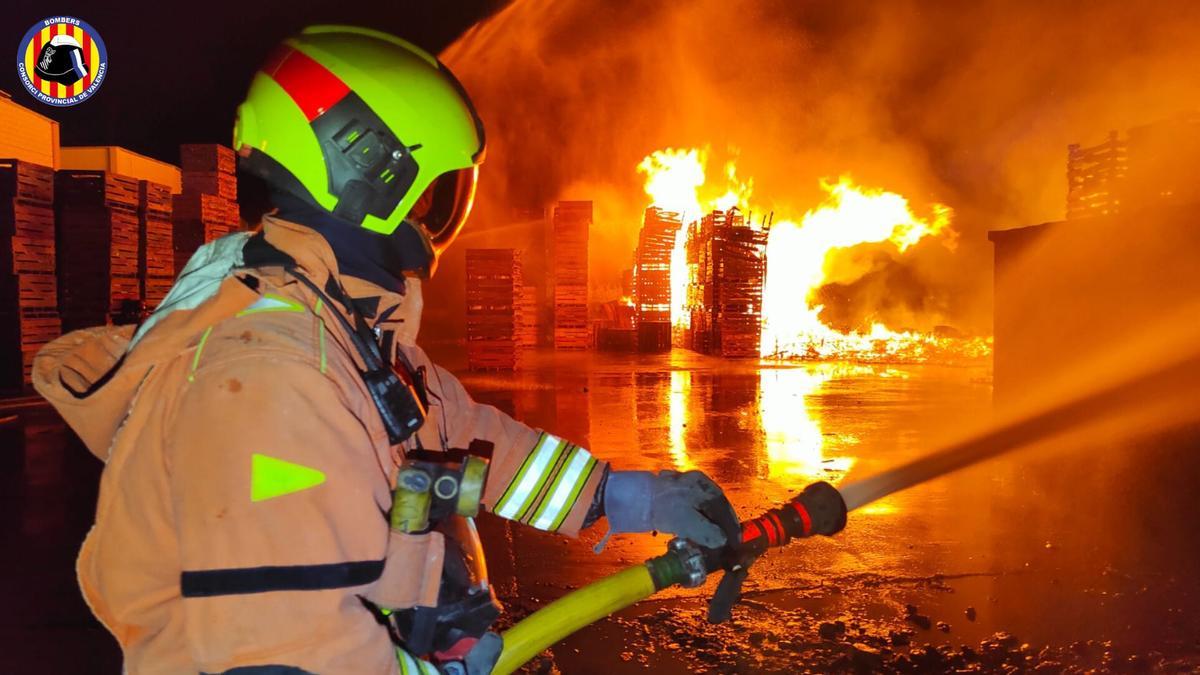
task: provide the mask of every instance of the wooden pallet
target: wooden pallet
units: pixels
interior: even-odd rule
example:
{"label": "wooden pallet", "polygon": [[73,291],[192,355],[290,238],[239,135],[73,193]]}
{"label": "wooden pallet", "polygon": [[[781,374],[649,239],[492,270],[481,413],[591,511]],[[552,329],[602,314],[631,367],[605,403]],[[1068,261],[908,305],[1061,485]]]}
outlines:
{"label": "wooden pallet", "polygon": [[172,192],[169,186],[146,180],[138,181],[139,189],[138,213],[152,213],[165,216],[169,221],[172,210]]}
{"label": "wooden pallet", "polygon": [[54,239],[32,239],[25,237],[13,236],[15,237],[0,237],[0,241],[5,242],[6,253],[0,260],[0,274],[31,273],[54,274],[55,270],[56,251]]}
{"label": "wooden pallet", "polygon": [[554,209],[552,226],[553,234],[553,279],[556,287],[565,285],[586,287],[588,283],[588,245],[589,231],[592,221],[592,202],[580,201],[578,202],[559,202]]}
{"label": "wooden pallet", "polygon": [[1090,216],[1112,214],[1120,211],[1119,194],[1128,171],[1128,144],[1121,139],[1116,131],[1112,131],[1105,142],[1091,147],[1083,147],[1077,144],[1068,145],[1067,178],[1068,185],[1067,208],[1067,219]]}
{"label": "wooden pallet", "polygon": [[761,331],[762,286],[765,278],[767,230],[749,226],[736,208],[726,212],[713,212],[689,226],[686,245],[689,276],[696,281],[689,287],[686,305],[690,312],[691,326],[686,341],[697,351],[735,358],[752,358],[758,356]]}
{"label": "wooden pallet", "polygon": [[234,227],[238,225],[237,208],[236,202],[212,194],[196,193],[185,193],[173,196],[172,211],[172,218],[178,221],[202,221]]}
{"label": "wooden pallet", "polygon": [[515,370],[522,365],[524,351],[517,340],[467,340],[467,355],[469,368],[473,370]]}
{"label": "wooden pallet", "polygon": [[8,310],[0,314],[0,333],[4,338],[2,342],[7,345],[40,345],[61,336],[61,322],[57,312],[50,311],[40,312],[16,311]]}
{"label": "wooden pallet", "polygon": [[554,346],[556,350],[585,350],[589,348],[591,343],[590,334],[590,329],[586,326],[580,327],[556,326],[554,332]]}
{"label": "wooden pallet", "polygon": [[669,322],[672,293],[670,278],[670,267],[676,234],[682,225],[680,214],[649,206],[645,212],[635,255],[634,278],[634,293],[636,312],[636,320],[639,324]]}
{"label": "wooden pallet", "polygon": [[182,176],[182,188],[184,194],[197,193],[215,195],[231,201],[237,201],[237,180],[234,174],[215,171],[183,171]]}
{"label": "wooden pallet", "polygon": [[170,290],[174,283],[174,276],[148,276],[142,279],[142,296],[148,310],[156,309]]}
{"label": "wooden pallet", "polygon": [[18,312],[27,317],[47,315],[56,312],[58,308],[58,286],[56,277],[53,273],[3,275],[0,280],[0,311],[9,312]]}
{"label": "wooden pallet", "polygon": [[138,215],[134,212],[113,208],[92,208],[88,209],[68,208],[59,211],[58,225],[60,229],[58,245],[59,271],[61,277],[86,283],[87,279],[99,275],[136,276],[138,272],[138,261],[140,241]]}
{"label": "wooden pallet", "polygon": [[104,171],[60,170],[55,173],[55,185],[56,205],[61,208],[98,208],[102,207],[136,212],[139,200],[139,188],[137,180],[120,176]]}
{"label": "wooden pallet", "polygon": [[467,249],[466,254],[466,318],[468,367],[478,370],[514,369],[520,365],[522,344],[519,333],[522,329],[521,302],[521,252],[513,249]]}
{"label": "wooden pallet", "polygon": [[168,216],[157,215],[153,212],[139,213],[139,231],[141,245],[139,251],[139,276],[143,278],[150,276],[172,276],[175,272],[174,227]]}
{"label": "wooden pallet", "polygon": [[54,203],[54,172],[53,168],[15,159],[0,159],[0,200],[18,199],[23,201],[46,205]]}
{"label": "wooden pallet", "polygon": [[236,154],[231,148],[217,144],[184,144],[180,146],[181,169],[185,172],[220,172],[230,174],[234,174],[236,170]]}
{"label": "wooden pallet", "polygon": [[29,202],[14,198],[3,200],[0,204],[0,236],[18,236],[53,240],[55,235],[55,217],[53,207],[47,205]]}

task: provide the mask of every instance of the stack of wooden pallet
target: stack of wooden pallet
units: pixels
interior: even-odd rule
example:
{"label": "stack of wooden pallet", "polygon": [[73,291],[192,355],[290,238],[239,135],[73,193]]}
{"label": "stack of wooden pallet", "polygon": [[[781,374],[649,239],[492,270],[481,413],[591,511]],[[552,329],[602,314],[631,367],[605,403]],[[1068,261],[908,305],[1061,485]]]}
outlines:
{"label": "stack of wooden pallet", "polygon": [[592,201],[562,201],[555,206],[553,216],[554,252],[553,260],[554,298],[554,344],[556,349],[586,349],[590,343],[588,316],[588,239],[592,216]]}
{"label": "stack of wooden pallet", "polygon": [[231,233],[239,229],[239,217],[237,200],[236,159],[232,149],[218,144],[186,144],[181,146],[182,194],[174,196],[172,217],[174,225],[175,269],[176,275],[199,246]]}
{"label": "stack of wooden pallet", "polygon": [[478,370],[513,370],[521,364],[523,348],[522,342],[523,320],[521,308],[524,290],[521,280],[520,253],[513,249],[467,249],[466,254],[467,352],[469,369]]}
{"label": "stack of wooden pallet", "polygon": [[173,284],[175,271],[172,218],[172,193],[168,186],[142,179],[139,184],[138,216],[140,241],[139,258],[139,275],[142,297],[148,311],[158,306]]}
{"label": "stack of wooden pallet", "polygon": [[688,299],[691,313],[691,345],[694,350],[726,357],[754,358],[758,356],[761,333],[762,288],[765,276],[767,227],[755,227],[747,222],[736,207],[726,211],[714,211],[689,227],[687,259],[690,268],[688,277],[693,280]]}
{"label": "stack of wooden pallet", "polygon": [[57,223],[59,304],[64,330],[104,324],[119,315],[136,321],[141,297],[138,269],[139,250],[138,185],[136,180],[101,171],[81,171],[65,170],[56,172],[55,185]]}
{"label": "stack of wooden pallet", "polygon": [[1111,131],[1106,142],[1090,147],[1083,147],[1076,143],[1068,146],[1067,177],[1068,181],[1067,218],[1072,219],[1082,217],[1116,214],[1120,209],[1120,198],[1128,167],[1128,151],[1126,142],[1119,138],[1117,131]]}
{"label": "stack of wooden pallet", "polygon": [[649,206],[646,211],[639,237],[634,273],[636,308],[637,339],[639,351],[656,352],[669,350],[671,345],[671,309],[672,299],[671,276],[671,260],[676,235],[682,226],[680,214]]}
{"label": "stack of wooden pallet", "polygon": [[62,334],[57,304],[55,268],[54,173],[51,168],[12,159],[2,159],[0,163],[0,236],[6,244],[0,265],[0,390],[16,391],[28,385],[30,368],[34,355],[43,345]]}

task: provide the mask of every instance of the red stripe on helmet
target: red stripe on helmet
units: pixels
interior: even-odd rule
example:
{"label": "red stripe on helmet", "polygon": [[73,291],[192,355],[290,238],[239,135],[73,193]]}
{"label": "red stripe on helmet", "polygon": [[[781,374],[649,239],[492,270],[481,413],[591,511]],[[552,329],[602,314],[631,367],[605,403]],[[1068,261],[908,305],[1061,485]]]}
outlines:
{"label": "red stripe on helmet", "polygon": [[319,63],[301,52],[286,46],[282,46],[271,55],[262,70],[280,85],[300,108],[310,122],[323,114],[348,94],[350,90],[339,78]]}

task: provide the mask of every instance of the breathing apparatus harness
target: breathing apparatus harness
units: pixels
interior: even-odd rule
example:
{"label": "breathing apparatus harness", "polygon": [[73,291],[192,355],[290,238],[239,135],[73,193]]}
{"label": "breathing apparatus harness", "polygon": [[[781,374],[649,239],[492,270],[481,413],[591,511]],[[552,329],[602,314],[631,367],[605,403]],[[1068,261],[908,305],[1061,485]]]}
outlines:
{"label": "breathing apparatus harness", "polygon": [[[377,608],[377,615],[388,627],[393,639],[414,655],[452,652],[465,639],[471,644],[484,635],[499,616],[500,606],[486,577],[486,565],[472,518],[478,514],[493,446],[485,441],[473,441],[468,449],[416,450],[406,452],[398,473],[389,520],[392,531],[413,535],[434,530],[442,531],[447,545],[437,607]],[[425,424],[429,406],[424,370],[414,368],[401,350],[394,350],[398,361],[388,364],[377,338],[360,311],[331,275],[324,290],[297,269],[294,259],[270,244],[260,232],[249,240],[242,251],[246,267],[282,266],[288,274],[315,293],[327,306],[344,306],[352,317],[348,320],[340,311],[332,311],[364,364],[358,371],[384,426],[392,446],[410,439]]]}

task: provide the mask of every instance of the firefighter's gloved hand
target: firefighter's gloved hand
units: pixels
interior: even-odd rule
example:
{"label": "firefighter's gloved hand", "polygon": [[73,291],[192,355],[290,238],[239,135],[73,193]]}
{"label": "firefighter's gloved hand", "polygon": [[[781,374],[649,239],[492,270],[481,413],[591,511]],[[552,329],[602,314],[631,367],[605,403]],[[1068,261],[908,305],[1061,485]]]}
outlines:
{"label": "firefighter's gloved hand", "polygon": [[736,514],[720,487],[700,471],[679,472],[667,470],[656,473],[642,471],[614,471],[608,476],[604,489],[604,510],[612,533],[660,531],[673,534],[707,548],[720,548],[731,538],[736,538],[739,528]]}

